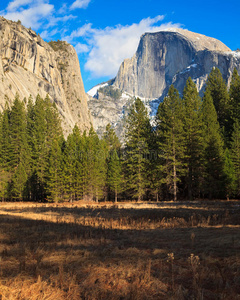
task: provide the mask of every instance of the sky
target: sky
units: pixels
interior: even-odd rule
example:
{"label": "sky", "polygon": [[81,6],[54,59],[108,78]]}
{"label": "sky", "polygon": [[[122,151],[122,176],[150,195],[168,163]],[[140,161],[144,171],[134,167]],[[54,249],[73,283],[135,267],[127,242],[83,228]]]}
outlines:
{"label": "sky", "polygon": [[126,58],[131,58],[136,51],[141,35],[147,32],[154,32],[174,27],[181,28],[206,35],[220,40],[233,50],[240,48],[240,24],[239,20],[240,0],[230,0],[226,1],[218,0],[185,1],[175,0],[166,1],[158,0],[71,0],[66,1],[62,0],[0,0],[0,15],[14,21],[20,20],[24,26],[33,28],[45,41],[58,40],[65,40],[74,46],[78,55],[85,89],[87,91],[97,84],[106,81],[115,77],[122,61]]}

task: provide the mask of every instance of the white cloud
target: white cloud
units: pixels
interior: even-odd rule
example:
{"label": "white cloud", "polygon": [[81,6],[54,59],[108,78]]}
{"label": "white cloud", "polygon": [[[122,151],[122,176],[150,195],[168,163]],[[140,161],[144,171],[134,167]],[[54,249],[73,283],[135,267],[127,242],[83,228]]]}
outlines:
{"label": "white cloud", "polygon": [[6,18],[14,21],[21,20],[22,24],[27,27],[31,27],[34,29],[39,29],[41,25],[48,18],[50,21],[53,11],[54,13],[54,6],[48,3],[47,1],[43,0],[33,0],[29,1],[25,0],[17,0],[10,2],[4,14],[5,19]]}
{"label": "white cloud", "polygon": [[71,5],[70,9],[74,10],[72,9],[83,8],[87,8],[91,0],[77,0]]}
{"label": "white cloud", "polygon": [[130,58],[136,51],[139,41],[141,35],[146,32],[157,32],[172,27],[180,27],[180,24],[164,23],[166,24],[157,24],[164,19],[164,16],[158,16],[154,18],[147,18],[142,20],[138,23],[124,26],[120,25],[113,27],[107,27],[101,30],[92,28],[92,24],[86,24],[74,32],[68,37],[69,42],[78,37],[85,38],[85,42],[91,49],[85,65],[85,69],[91,72],[92,76],[97,78],[105,76],[112,77],[116,76],[117,72],[122,61],[126,58]]}
{"label": "white cloud", "polygon": [[40,33],[41,37],[43,40],[48,39],[52,37],[52,38],[58,33],[58,29],[54,29],[51,31],[45,30]]}
{"label": "white cloud", "polygon": [[32,0],[15,0],[11,2],[8,5],[7,9],[8,11],[12,11],[18,9],[18,8],[31,3],[34,1]]}
{"label": "white cloud", "polygon": [[66,36],[65,38],[67,41],[71,41],[75,38],[80,37],[87,37],[85,36],[90,35],[94,33],[95,31],[96,30],[92,29],[92,24],[90,23],[88,23],[84,25],[76,30],[73,31],[70,36]]}
{"label": "white cloud", "polygon": [[75,49],[78,54],[82,53],[86,53],[90,51],[88,50],[90,50],[88,45],[79,43],[78,42],[75,46]]}

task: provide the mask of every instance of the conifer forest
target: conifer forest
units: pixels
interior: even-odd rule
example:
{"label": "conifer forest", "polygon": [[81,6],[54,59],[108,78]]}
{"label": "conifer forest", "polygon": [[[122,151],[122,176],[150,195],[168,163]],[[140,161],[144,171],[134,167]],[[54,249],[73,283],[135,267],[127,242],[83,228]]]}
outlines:
{"label": "conifer forest", "polygon": [[214,67],[208,78],[203,97],[200,97],[194,82],[190,77],[187,81],[182,96],[172,85],[164,101],[160,103],[155,121],[151,124],[147,111],[142,101],[138,97],[130,109],[125,122],[125,142],[121,145],[112,127],[108,125],[103,136],[99,138],[92,128],[89,132],[81,132],[76,125],[71,134],[64,138],[57,110],[46,95],[45,100],[39,96],[35,99],[21,99],[16,95],[12,107],[7,105],[0,117],[0,196],[2,200],[48,202],[74,201],[84,199],[97,201],[144,200],[169,200],[205,198],[210,199],[228,199],[240,196],[240,77],[235,68],[229,90],[219,70]]}
{"label": "conifer forest", "polygon": [[138,98],[134,99],[124,120],[125,139],[122,144],[109,123],[101,139],[92,128],[87,132],[81,132],[76,125],[70,134],[65,138],[56,106],[47,95],[45,99],[41,97],[22,99],[17,95],[11,105],[6,105],[0,117],[0,199],[0,299],[93,300],[104,299],[108,300],[205,299],[228,300],[239,299],[240,291],[240,237],[239,233],[240,197],[240,77],[235,69],[228,89],[219,70],[215,67],[209,75],[204,94],[200,96],[193,80],[189,77],[181,96],[175,87],[171,86],[165,98],[160,104],[154,122],[150,120],[145,104]]}

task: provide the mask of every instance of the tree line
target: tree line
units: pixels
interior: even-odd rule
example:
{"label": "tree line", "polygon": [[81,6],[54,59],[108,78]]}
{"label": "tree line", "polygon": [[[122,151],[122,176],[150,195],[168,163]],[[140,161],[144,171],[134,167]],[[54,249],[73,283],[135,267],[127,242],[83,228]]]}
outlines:
{"label": "tree line", "polygon": [[151,124],[147,111],[141,100],[137,98],[131,107],[125,121],[125,144],[121,145],[112,127],[108,124],[102,138],[98,137],[92,127],[89,132],[81,132],[76,125],[66,139],[64,138],[57,109],[47,96],[44,100],[38,95],[34,102],[31,96],[28,100],[21,101],[17,94],[11,108],[7,104],[0,117],[0,196],[2,200],[21,201],[50,201],[105,200],[118,201],[118,199],[149,200],[170,200],[202,198],[227,198],[240,196],[240,77],[236,69],[233,73],[229,91],[218,68],[213,68],[207,80],[204,96],[200,97],[195,84],[191,78],[187,80],[182,97],[173,85],[169,89],[168,94],[160,104],[157,113],[155,124]]}

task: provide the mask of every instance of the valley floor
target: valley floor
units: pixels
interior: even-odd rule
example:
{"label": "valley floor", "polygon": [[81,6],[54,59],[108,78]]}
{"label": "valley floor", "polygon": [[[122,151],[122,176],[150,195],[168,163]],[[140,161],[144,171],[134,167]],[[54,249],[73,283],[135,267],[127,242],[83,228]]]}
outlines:
{"label": "valley floor", "polygon": [[0,203],[0,295],[1,299],[104,299],[240,299],[240,201],[193,201],[195,202],[125,203],[112,204],[108,203],[87,203],[81,202],[70,204]]}

